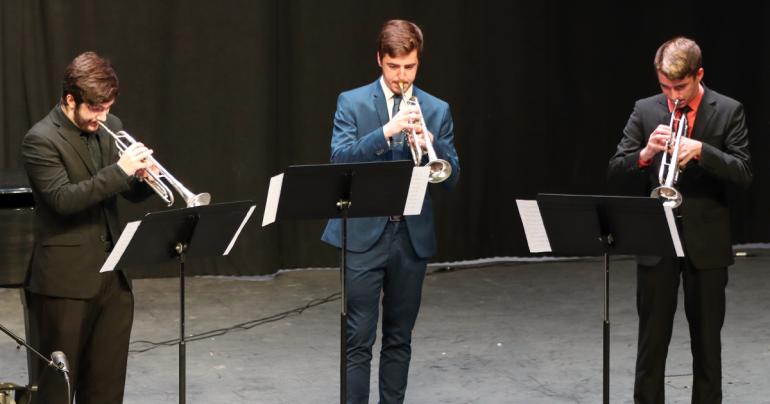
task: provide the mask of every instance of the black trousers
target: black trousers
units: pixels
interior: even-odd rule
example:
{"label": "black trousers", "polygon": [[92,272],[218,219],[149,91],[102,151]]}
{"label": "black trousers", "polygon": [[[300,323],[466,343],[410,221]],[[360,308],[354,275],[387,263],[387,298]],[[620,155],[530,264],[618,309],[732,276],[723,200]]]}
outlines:
{"label": "black trousers", "polygon": [[[133,294],[121,275],[115,272],[102,273],[101,288],[97,295],[87,300],[52,297],[27,292],[27,299],[31,336],[30,340],[35,342],[40,352],[47,356],[54,351],[63,351],[70,365],[71,395],[77,399],[77,404],[105,404],[122,403],[124,391],[129,340],[133,318]],[[38,385],[38,392],[33,395],[32,404],[67,404],[66,384],[62,375],[54,369],[40,366],[38,374],[33,376],[33,382]]]}
{"label": "black trousers", "polygon": [[725,316],[725,290],[728,280],[727,268],[700,270],[694,268],[686,258],[663,258],[656,266],[637,266],[637,308],[639,319],[639,332],[634,393],[634,402],[638,404],[661,404],[665,403],[664,388],[665,366],[673,325],[673,320],[676,310],[680,278],[683,282],[685,311],[688,322],[693,360],[693,378],[692,403],[722,403],[721,374],[721,331]]}
{"label": "black trousers", "polygon": [[422,286],[426,270],[427,260],[417,256],[410,242],[406,222],[389,222],[381,238],[369,251],[362,253],[348,253],[346,273],[346,283],[348,292],[347,305],[347,404],[369,404],[372,349],[376,336],[381,293],[382,317],[382,339],[379,366],[379,404],[399,404],[404,402],[411,356],[411,339],[421,301]]}

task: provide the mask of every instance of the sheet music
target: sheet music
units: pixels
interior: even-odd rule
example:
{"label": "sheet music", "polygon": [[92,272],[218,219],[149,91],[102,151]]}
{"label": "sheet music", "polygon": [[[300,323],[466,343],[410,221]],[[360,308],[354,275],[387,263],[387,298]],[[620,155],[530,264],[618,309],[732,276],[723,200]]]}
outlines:
{"label": "sheet music", "polygon": [[409,189],[403,215],[420,215],[428,182],[430,166],[426,166],[416,167],[413,168]]}
{"label": "sheet music", "polygon": [[675,220],[672,208],[671,206],[666,206],[665,204],[663,205],[664,209],[666,218],[674,245],[675,251],[678,257],[684,257],[684,253]]}
{"label": "sheet music", "polygon": [[235,243],[235,242],[243,228],[256,208],[256,205],[252,205],[246,215],[230,242],[224,253],[221,255],[225,256],[229,254]]}
{"label": "sheet music", "polygon": [[536,200],[521,200],[517,199],[516,201],[530,251],[531,253],[552,252],[551,248],[539,208]]}
{"label": "sheet music", "polygon": [[282,183],[284,176],[283,172],[271,178],[263,217],[262,226],[263,227],[276,221],[277,210],[281,192]]}
{"label": "sheet music", "polygon": [[114,246],[112,251],[100,270],[100,273],[103,272],[113,271],[125,251],[125,250],[139,227],[141,221],[128,222],[117,242]]}

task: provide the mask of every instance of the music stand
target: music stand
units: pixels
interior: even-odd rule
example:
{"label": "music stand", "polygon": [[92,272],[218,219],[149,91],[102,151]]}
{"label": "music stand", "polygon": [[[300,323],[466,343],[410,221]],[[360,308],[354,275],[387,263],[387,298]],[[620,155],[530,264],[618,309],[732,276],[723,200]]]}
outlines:
{"label": "music stand", "polygon": [[180,299],[179,358],[179,402],[183,404],[186,400],[186,351],[185,328],[185,263],[188,258],[200,258],[227,255],[230,251],[241,231],[255,208],[254,201],[240,201],[149,213],[141,221],[129,223],[111,253],[101,271],[119,268],[158,264],[174,261],[179,261]]}
{"label": "music stand", "polygon": [[622,254],[664,256],[683,256],[681,245],[672,211],[664,207],[658,198],[640,197],[539,194],[537,200],[548,241],[553,252],[565,255],[594,256],[604,255],[604,287],[603,352],[603,403],[609,403],[610,336],[609,307],[609,281],[610,255]]}
{"label": "music stand", "polygon": [[[422,205],[429,172],[423,169],[425,186],[413,186],[410,182],[414,171],[425,168],[415,168],[413,162],[407,160],[397,161],[289,166],[284,174],[272,178],[262,226],[272,223],[276,219],[325,219],[342,218],[341,235],[340,280],[341,287],[340,342],[340,403],[346,403],[346,329],[347,317],[345,275],[347,243],[347,219],[353,217],[374,217],[406,214],[407,202]],[[273,180],[281,178],[277,191],[273,184]],[[418,195],[418,199],[412,199],[412,195]]]}

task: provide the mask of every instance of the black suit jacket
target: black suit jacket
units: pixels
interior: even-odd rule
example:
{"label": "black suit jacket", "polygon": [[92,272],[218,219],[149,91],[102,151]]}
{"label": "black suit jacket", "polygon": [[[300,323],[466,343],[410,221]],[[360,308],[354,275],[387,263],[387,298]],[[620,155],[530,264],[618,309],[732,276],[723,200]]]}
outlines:
{"label": "black suit jacket", "polygon": [[[734,184],[746,188],[752,180],[749,145],[743,107],[739,102],[704,87],[704,94],[694,122],[692,138],[703,143],[700,160],[691,160],[681,173],[676,187],[683,195],[683,202],[679,209],[681,216],[681,234],[686,254],[694,266],[699,269],[727,267],[733,263],[727,192]],[[647,196],[659,183],[658,176],[661,158],[660,152],[653,160],[653,164],[644,168],[638,167],[639,156],[650,135],[659,124],[669,124],[670,114],[665,96],[659,94],[638,101],[626,125],[615,155],[610,159],[608,174],[611,182],[634,182],[641,194]],[[654,265],[658,260],[649,260],[639,262],[648,265]]]}
{"label": "black suit jacket", "polygon": [[[35,242],[25,284],[28,291],[49,296],[87,299],[97,294],[100,285],[99,270],[105,259],[105,219],[112,240],[116,242],[120,233],[116,195],[122,193],[128,200],[139,201],[152,194],[151,189],[134,178],[125,174],[117,164],[118,156],[117,149],[111,136],[101,128],[97,133],[101,151],[103,168],[97,171],[79,129],[71,122],[57,104],[47,116],[31,128],[23,139],[22,152],[25,167],[35,199]],[[116,132],[123,127],[118,117],[109,114],[106,125]]]}

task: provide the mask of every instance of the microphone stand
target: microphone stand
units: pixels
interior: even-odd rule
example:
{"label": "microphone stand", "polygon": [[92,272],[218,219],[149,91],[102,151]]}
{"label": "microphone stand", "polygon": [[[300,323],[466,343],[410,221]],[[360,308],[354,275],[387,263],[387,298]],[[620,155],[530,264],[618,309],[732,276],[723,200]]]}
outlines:
{"label": "microphone stand", "polygon": [[[63,374],[67,387],[67,402],[71,404],[71,389],[69,376],[69,372],[66,366],[62,361],[54,362],[54,360],[48,358],[28,344],[22,339],[9,330],[0,323],[0,330],[14,340],[17,344],[25,347],[30,352],[31,352],[48,366],[57,370]],[[63,353],[61,357],[65,357]]]}

